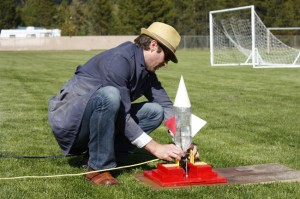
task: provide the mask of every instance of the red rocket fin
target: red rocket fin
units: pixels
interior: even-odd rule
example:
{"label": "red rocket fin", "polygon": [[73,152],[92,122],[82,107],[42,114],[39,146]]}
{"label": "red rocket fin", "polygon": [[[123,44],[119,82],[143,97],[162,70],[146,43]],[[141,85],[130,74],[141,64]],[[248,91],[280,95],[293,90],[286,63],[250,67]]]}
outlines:
{"label": "red rocket fin", "polygon": [[173,117],[165,121],[165,124],[171,133],[175,136],[176,134],[176,118],[174,115]]}

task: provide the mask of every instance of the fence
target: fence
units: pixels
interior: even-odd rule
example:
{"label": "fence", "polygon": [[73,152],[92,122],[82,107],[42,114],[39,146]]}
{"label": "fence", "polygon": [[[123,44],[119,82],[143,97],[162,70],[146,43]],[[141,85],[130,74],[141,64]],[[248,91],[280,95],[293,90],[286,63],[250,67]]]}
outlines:
{"label": "fence", "polygon": [[[50,37],[38,38],[0,38],[0,51],[9,51],[32,50],[91,50],[108,49],[116,46],[126,41],[133,41],[137,36],[75,36],[73,37],[58,37],[54,38]],[[183,35],[178,49],[187,49],[191,48],[196,49],[209,49],[209,35],[199,35],[191,36]],[[300,35],[281,35],[276,37],[288,45],[295,48],[300,48]]]}
{"label": "fence", "polygon": [[[187,48],[192,48],[205,49],[209,48],[209,36],[203,36],[199,35],[197,36],[182,36],[182,39],[179,47],[184,49]],[[291,47],[300,49],[300,35],[276,35],[276,36],[279,40],[283,42],[287,45]]]}

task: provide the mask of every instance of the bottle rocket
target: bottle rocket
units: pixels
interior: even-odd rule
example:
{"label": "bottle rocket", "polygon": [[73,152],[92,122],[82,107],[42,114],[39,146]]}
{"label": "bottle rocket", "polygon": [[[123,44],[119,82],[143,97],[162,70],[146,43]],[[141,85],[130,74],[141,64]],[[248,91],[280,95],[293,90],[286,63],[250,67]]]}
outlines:
{"label": "bottle rocket", "polygon": [[192,142],[192,133],[191,122],[192,112],[191,105],[186,88],[182,75],[180,81],[178,88],[175,99],[174,104],[174,109],[176,121],[176,133],[174,137],[174,139],[175,145],[181,147],[184,152],[187,152]]}

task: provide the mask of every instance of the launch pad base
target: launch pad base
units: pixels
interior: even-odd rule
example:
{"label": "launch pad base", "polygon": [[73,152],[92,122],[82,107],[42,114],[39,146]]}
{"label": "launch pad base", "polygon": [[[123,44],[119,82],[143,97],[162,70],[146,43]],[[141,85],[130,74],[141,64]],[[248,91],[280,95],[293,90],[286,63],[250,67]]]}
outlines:
{"label": "launch pad base", "polygon": [[144,176],[154,181],[160,185],[164,187],[177,186],[185,186],[201,184],[207,184],[226,183],[227,179],[225,177],[217,175],[217,172],[213,171],[211,165],[200,165],[188,163],[188,173],[186,173],[182,167],[174,165],[175,166],[171,166],[160,164],[157,165],[157,169],[149,170],[151,171],[144,171]]}
{"label": "launch pad base", "polygon": [[[182,180],[183,181],[178,181],[179,185],[173,181],[174,182],[167,182],[168,186],[164,186],[160,185],[159,180],[154,180],[160,177],[154,177],[157,170],[146,171],[142,173],[134,174],[134,177],[138,180],[149,186],[155,190],[161,189],[176,188],[183,188],[193,186],[203,186],[214,185],[212,186],[220,185],[224,186],[225,185],[250,184],[268,183],[279,182],[300,182],[300,171],[295,170],[285,166],[275,163],[268,164],[264,164],[244,166],[233,167],[223,168],[214,168],[213,170],[228,180],[224,183],[206,183],[190,182]],[[146,175],[150,176],[152,177],[147,177]]]}

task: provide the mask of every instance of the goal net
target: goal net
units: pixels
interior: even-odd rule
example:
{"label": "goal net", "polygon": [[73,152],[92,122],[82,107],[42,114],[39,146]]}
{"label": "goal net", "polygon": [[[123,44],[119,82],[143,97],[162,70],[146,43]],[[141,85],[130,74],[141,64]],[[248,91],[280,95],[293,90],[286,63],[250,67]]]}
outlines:
{"label": "goal net", "polygon": [[256,68],[263,67],[300,67],[300,50],[290,47],[275,37],[264,24],[256,13],[253,5],[244,7],[234,8],[214,11],[210,11],[209,15],[210,19],[210,50],[211,58],[210,56],[211,65],[214,66],[251,65]]}

